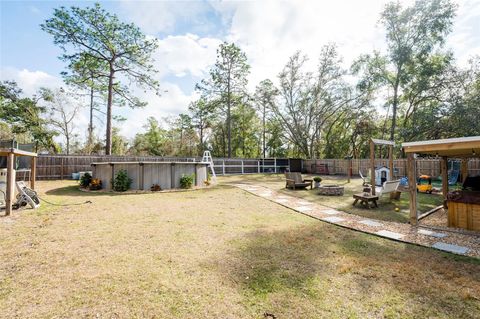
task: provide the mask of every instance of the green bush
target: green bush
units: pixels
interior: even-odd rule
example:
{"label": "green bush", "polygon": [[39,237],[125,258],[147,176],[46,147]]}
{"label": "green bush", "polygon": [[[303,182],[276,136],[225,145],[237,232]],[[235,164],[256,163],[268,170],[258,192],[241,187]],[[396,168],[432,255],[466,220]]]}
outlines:
{"label": "green bush", "polygon": [[88,173],[86,173],[80,178],[79,182],[81,187],[85,188],[89,187],[90,184],[92,180],[92,176]]}
{"label": "green bush", "polygon": [[322,178],[318,176],[316,176],[312,179],[316,182],[321,182],[322,180]]}
{"label": "green bush", "polygon": [[119,170],[115,177],[112,181],[113,190],[121,192],[126,191],[129,189],[132,183],[132,179],[128,177],[127,172],[126,170]]}
{"label": "green bush", "polygon": [[180,179],[180,187],[184,189],[187,189],[192,188],[194,181],[194,176],[192,175],[182,175],[182,176]]}

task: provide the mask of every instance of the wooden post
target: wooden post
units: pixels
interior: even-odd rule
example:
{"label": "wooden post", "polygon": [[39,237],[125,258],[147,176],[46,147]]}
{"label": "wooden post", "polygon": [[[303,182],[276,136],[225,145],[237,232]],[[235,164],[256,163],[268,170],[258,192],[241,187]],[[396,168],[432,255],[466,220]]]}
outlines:
{"label": "wooden post", "polygon": [[468,176],[468,159],[463,159],[461,163],[461,170],[462,184],[463,184]]}
{"label": "wooden post", "polygon": [[348,170],[347,175],[348,173],[348,182],[349,184],[351,180],[352,170],[352,160],[350,157],[347,161],[348,165],[347,170]]}
{"label": "wooden post", "polygon": [[7,216],[11,214],[12,208],[12,202],[14,198],[14,190],[15,178],[14,167],[15,157],[13,153],[8,153],[7,158],[7,173],[6,194],[6,214]]}
{"label": "wooden post", "polygon": [[445,200],[448,192],[448,164],[447,160],[448,160],[446,156],[443,156],[441,160],[441,164],[442,184],[442,193],[444,197]]}
{"label": "wooden post", "polygon": [[141,190],[145,190],[144,183],[144,164],[145,163],[141,162],[139,164],[140,173],[139,171],[139,187],[137,187]]}
{"label": "wooden post", "polygon": [[257,170],[259,174],[260,172],[260,161],[257,161]]}
{"label": "wooden post", "polygon": [[394,168],[393,153],[393,145],[389,145],[389,164],[390,176],[390,180],[394,180],[393,176],[394,172]]}
{"label": "wooden post", "polygon": [[172,162],[171,165],[171,189],[174,189],[175,187],[175,163]]}
{"label": "wooden post", "polygon": [[417,201],[416,178],[416,165],[415,160],[414,153],[408,153],[407,158],[407,169],[410,200],[409,204],[410,212],[410,224],[417,225],[418,218],[417,207]]}
{"label": "wooden post", "polygon": [[63,180],[64,176],[64,157],[61,157],[61,166],[60,179]]}
{"label": "wooden post", "polygon": [[110,186],[110,190],[113,190],[113,182],[115,177],[114,164],[112,163],[110,163],[111,169],[111,175]]}
{"label": "wooden post", "polygon": [[30,186],[33,191],[35,189],[36,173],[36,162],[37,158],[34,156],[32,157],[31,158],[31,163],[30,180]]}
{"label": "wooden post", "polygon": [[375,145],[373,141],[371,139],[370,141],[370,157],[371,175],[371,179],[372,195],[376,195],[375,184]]}
{"label": "wooden post", "polygon": [[225,160],[223,160],[222,163],[222,175],[225,175]]}

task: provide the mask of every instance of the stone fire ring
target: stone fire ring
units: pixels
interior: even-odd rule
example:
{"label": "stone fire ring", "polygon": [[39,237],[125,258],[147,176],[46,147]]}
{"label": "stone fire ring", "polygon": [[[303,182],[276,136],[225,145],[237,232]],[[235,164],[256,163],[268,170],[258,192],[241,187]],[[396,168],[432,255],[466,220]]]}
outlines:
{"label": "stone fire ring", "polygon": [[344,193],[344,188],[343,186],[333,185],[322,185],[318,187],[318,193],[319,195],[338,196],[342,196]]}

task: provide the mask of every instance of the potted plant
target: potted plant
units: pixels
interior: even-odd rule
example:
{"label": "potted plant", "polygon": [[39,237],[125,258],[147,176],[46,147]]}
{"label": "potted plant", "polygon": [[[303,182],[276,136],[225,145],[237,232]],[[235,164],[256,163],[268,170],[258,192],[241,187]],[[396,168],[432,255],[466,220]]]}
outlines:
{"label": "potted plant", "polygon": [[318,176],[317,176],[313,178],[314,182],[315,182],[314,185],[315,188],[319,188],[320,186],[320,184],[322,180],[322,178]]}

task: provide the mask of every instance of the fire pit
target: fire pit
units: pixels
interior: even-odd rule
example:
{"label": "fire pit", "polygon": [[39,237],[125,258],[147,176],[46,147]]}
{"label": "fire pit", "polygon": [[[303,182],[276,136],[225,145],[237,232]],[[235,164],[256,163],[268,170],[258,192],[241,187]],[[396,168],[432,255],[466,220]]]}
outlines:
{"label": "fire pit", "polygon": [[342,196],[344,193],[344,188],[343,186],[333,185],[323,185],[319,187],[318,188],[318,193],[319,195],[338,196]]}

